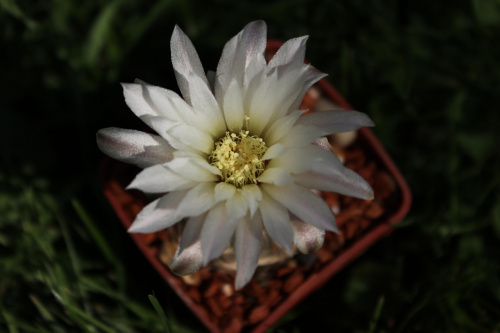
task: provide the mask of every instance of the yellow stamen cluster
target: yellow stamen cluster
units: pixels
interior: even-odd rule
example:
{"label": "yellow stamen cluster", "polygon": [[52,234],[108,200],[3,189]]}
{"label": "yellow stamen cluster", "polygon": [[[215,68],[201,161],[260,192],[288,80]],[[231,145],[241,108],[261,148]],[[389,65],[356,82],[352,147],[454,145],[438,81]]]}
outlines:
{"label": "yellow stamen cluster", "polygon": [[265,163],[262,158],[268,148],[263,140],[256,136],[250,136],[248,131],[242,131],[238,134],[227,132],[225,136],[215,143],[215,147],[209,157],[209,162],[220,170],[224,182],[232,184],[238,188],[248,184],[256,184],[258,178],[264,170]]}

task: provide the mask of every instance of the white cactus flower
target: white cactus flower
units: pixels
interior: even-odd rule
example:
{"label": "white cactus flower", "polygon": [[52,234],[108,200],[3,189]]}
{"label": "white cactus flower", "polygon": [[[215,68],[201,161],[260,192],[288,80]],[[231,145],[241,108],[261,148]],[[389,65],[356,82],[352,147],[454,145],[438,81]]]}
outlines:
{"label": "white cactus flower", "polygon": [[318,140],[323,136],[374,125],[365,114],[354,111],[326,111],[304,115],[299,106],[307,89],[326,75],[304,62],[306,36],[288,40],[267,64],[264,56],[266,45],[266,24],[262,20],[250,23],[225,45],[216,72],[205,73],[194,46],[177,25],[171,39],[172,62],[183,98],[174,92],[138,80],[132,84],[123,84],[125,100],[132,111],[159,135],[153,135],[128,129],[106,128],[96,133],[99,149],[111,157],[144,168],[127,187],[164,195],[147,205],[137,216],[128,232],[149,233],[170,227],[183,219],[187,219],[177,251],[170,267],[173,272],[180,275],[191,274],[222,254],[229,245],[233,243],[237,263],[236,288],[240,288],[249,282],[255,271],[262,246],[263,230],[282,248],[291,251],[294,244],[303,253],[315,252],[323,243],[325,230],[338,232],[333,213],[326,203],[309,189],[336,192],[365,199],[373,197],[372,188],[359,175],[343,166],[325,141]]}

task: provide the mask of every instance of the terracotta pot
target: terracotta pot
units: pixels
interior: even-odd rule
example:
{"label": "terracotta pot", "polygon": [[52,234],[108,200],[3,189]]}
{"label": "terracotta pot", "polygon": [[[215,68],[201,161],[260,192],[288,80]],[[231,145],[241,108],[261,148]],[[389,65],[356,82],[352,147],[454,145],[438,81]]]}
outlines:
{"label": "terracotta pot", "polygon": [[[177,239],[175,229],[149,234],[130,234],[145,256],[185,303],[192,310],[211,332],[238,332],[242,330],[254,332],[264,332],[285,314],[378,240],[392,231],[392,225],[402,220],[410,208],[411,194],[404,179],[382,146],[369,129],[363,128],[351,135],[356,139],[348,147],[334,149],[347,166],[359,173],[373,186],[375,195],[375,200],[364,200],[328,193],[320,193],[336,214],[341,236],[327,233],[324,245],[315,255],[299,255],[276,264],[259,267],[253,280],[241,290],[233,291],[234,276],[207,266],[189,277],[180,277],[172,274],[165,263],[175,250]],[[101,173],[105,194],[125,227],[130,227],[137,213],[149,202],[141,192],[124,190],[140,169],[107,158],[102,166]],[[315,109],[320,102],[333,103],[343,109],[353,109],[344,99],[324,78],[310,90],[303,101],[303,108]],[[268,41],[268,55],[273,55],[282,43],[274,41]]]}

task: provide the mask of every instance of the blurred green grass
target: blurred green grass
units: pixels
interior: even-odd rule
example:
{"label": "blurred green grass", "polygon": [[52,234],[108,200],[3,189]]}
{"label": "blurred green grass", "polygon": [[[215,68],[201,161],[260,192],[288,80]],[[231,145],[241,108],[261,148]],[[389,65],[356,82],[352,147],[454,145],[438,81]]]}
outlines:
{"label": "blurred green grass", "polygon": [[500,117],[498,109],[500,102],[500,0],[420,1],[275,1],[271,2],[174,0],[141,2],[122,0],[82,2],[74,0],[0,0],[0,263],[0,332],[168,332],[203,332],[203,327],[149,266],[128,237],[101,193],[96,170],[102,157],[95,144],[95,131],[108,126],[135,128],[139,123],[125,105],[118,82],[129,82],[137,78],[176,90],[169,52],[169,37],[176,23],[192,38],[206,69],[214,69],[224,43],[252,19],[266,19],[270,37],[282,40],[309,33],[307,57],[318,69],[330,74],[329,79],[357,109],[366,112],[376,121],[375,132],[408,180],[414,195],[413,209],[394,234],[377,244],[289,314],[274,328],[274,332],[306,332],[330,329],[339,332],[494,332],[500,330],[499,240],[500,236]]}

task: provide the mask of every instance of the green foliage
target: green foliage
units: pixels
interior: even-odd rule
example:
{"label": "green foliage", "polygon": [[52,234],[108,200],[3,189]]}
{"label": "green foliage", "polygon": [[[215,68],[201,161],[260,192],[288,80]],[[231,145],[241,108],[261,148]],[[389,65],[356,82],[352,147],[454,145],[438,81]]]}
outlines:
{"label": "green foliage", "polygon": [[[204,330],[137,251],[104,199],[97,183],[97,170],[101,156],[95,145],[95,131],[106,126],[137,128],[141,123],[126,109],[118,82],[131,82],[135,77],[176,90],[168,43],[174,24],[179,24],[195,43],[206,69],[215,69],[223,44],[247,22],[259,18],[267,21],[270,37],[284,39],[309,33],[307,56],[357,109],[367,112],[376,122],[375,132],[409,181],[414,197],[413,210],[393,235],[376,245],[276,325],[274,332],[299,332],[324,331],[325,326],[339,332],[491,332],[500,329],[499,241],[500,237],[500,114],[497,109],[500,104],[500,49],[496,46],[500,36],[500,4],[498,0],[392,1],[234,1],[165,0],[155,1],[0,0],[0,35],[2,72],[0,76],[0,299],[0,332],[176,332]],[[147,299],[153,290],[158,298]]]}

